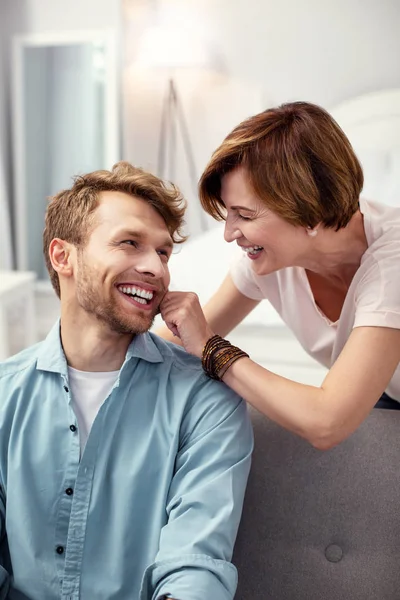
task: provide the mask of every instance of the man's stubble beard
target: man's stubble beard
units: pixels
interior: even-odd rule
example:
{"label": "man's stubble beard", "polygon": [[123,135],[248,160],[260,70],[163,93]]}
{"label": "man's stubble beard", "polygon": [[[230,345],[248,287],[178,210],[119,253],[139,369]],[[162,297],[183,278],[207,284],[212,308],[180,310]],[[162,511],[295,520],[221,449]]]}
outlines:
{"label": "man's stubble beard", "polygon": [[124,335],[139,335],[148,331],[152,326],[156,315],[159,311],[159,305],[154,309],[152,314],[148,314],[143,312],[129,316],[123,314],[122,309],[118,311],[118,306],[115,300],[111,298],[106,301],[103,300],[102,293],[102,289],[97,289],[93,283],[100,280],[95,270],[87,266],[80,255],[78,260],[77,295],[78,304],[89,314],[93,315],[96,319],[109,327],[112,332]]}

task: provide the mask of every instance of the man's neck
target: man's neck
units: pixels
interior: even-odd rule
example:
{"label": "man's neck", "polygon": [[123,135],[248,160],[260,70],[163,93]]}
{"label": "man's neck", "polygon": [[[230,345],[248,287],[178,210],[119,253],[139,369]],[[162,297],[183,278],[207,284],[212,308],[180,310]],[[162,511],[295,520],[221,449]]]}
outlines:
{"label": "man's neck", "polygon": [[69,366],[82,371],[99,372],[115,371],[120,369],[124,361],[128,347],[133,338],[132,334],[120,334],[110,331],[107,326],[87,315],[70,315],[67,310],[61,311],[61,339],[64,352]]}

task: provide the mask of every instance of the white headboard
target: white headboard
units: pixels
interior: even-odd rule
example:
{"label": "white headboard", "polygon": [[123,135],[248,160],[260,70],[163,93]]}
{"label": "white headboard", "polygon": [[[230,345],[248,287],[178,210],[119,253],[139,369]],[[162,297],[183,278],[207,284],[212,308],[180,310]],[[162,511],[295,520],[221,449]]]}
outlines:
{"label": "white headboard", "polygon": [[395,206],[400,206],[400,89],[394,89],[367,94],[347,101],[334,108],[331,113],[348,136],[363,167],[365,179],[363,195],[368,198]]}
{"label": "white headboard", "polygon": [[340,104],[330,111],[349,137],[354,145],[363,148],[387,150],[399,146],[400,122],[400,89],[392,89],[368,94],[351,99]]}
{"label": "white headboard", "polygon": [[[349,100],[329,111],[348,136],[364,168],[365,182],[363,195],[368,198],[394,205],[400,206],[400,90],[388,90],[366,95]],[[171,258],[172,289],[191,290],[198,294],[202,303],[206,302],[216,290],[226,274],[230,262],[235,254],[240,251],[235,244],[227,244],[223,238],[223,225],[219,224],[214,228],[190,240],[182,246],[180,253]],[[247,325],[279,325],[283,323],[269,303],[263,302],[244,320]]]}

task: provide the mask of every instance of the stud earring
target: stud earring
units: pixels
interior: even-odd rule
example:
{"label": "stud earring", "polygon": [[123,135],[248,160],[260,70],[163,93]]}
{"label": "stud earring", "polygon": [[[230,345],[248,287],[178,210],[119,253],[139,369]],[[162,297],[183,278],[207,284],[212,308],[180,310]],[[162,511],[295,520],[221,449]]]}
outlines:
{"label": "stud earring", "polygon": [[306,231],[307,231],[308,236],[313,237],[317,236],[318,230],[314,228],[308,227]]}

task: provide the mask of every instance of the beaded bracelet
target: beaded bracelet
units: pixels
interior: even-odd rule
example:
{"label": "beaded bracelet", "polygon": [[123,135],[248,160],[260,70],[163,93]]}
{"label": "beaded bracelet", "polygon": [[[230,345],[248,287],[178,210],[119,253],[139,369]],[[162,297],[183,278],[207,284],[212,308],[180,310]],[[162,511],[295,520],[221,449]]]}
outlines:
{"label": "beaded bracelet", "polygon": [[213,372],[213,357],[215,353],[225,348],[230,348],[231,346],[230,342],[224,339],[217,335],[213,335],[207,342],[203,350],[202,355],[202,362],[203,368],[208,375],[212,377],[211,373]]}
{"label": "beaded bracelet", "polygon": [[205,372],[209,377],[217,380],[221,380],[223,376],[236,360],[243,357],[249,357],[249,355],[238,347],[234,346],[227,340],[218,335],[213,335],[206,343],[203,349],[202,356],[202,365]]}

